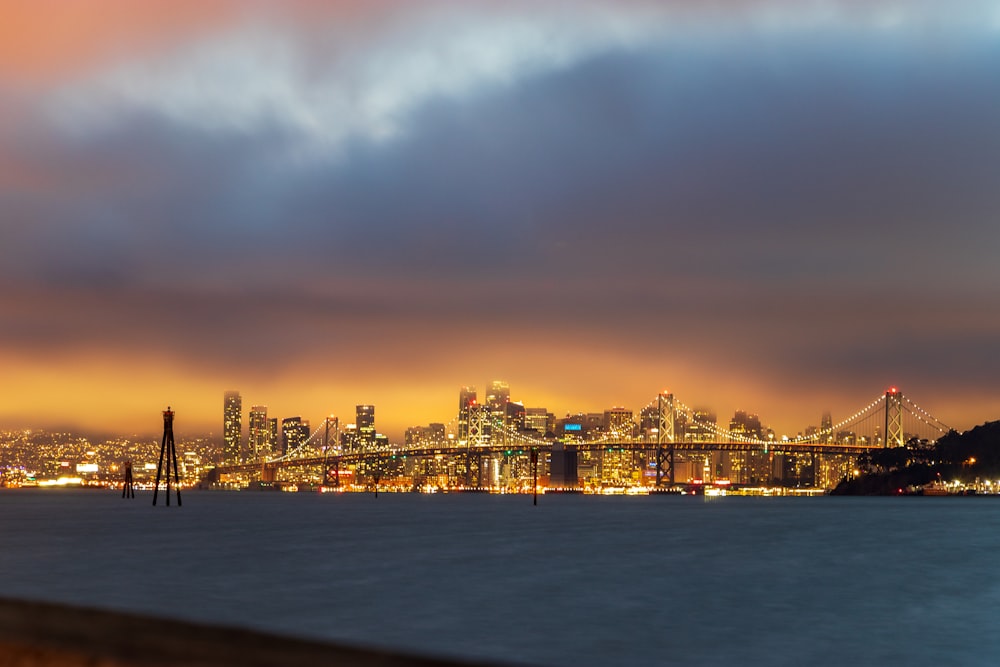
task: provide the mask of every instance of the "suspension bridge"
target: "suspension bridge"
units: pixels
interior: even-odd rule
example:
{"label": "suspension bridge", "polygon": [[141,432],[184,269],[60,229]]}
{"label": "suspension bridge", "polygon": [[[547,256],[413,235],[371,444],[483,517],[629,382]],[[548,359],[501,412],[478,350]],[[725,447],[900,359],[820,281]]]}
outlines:
{"label": "suspension bridge", "polygon": [[930,445],[951,429],[893,386],[841,421],[794,437],[780,437],[733,422],[728,429],[706,419],[705,412],[693,409],[668,392],[658,394],[640,410],[645,425],[607,426],[579,436],[546,437],[534,430],[519,429],[484,410],[467,417],[467,428],[463,438],[425,445],[342,443],[337,429],[318,428],[302,443],[280,456],[252,462],[222,465],[212,470],[213,482],[227,475],[258,476],[263,482],[274,482],[281,470],[317,466],[322,472],[322,484],[337,487],[346,471],[358,471],[377,482],[381,476],[391,474],[393,465],[403,461],[456,460],[468,487],[483,486],[484,460],[530,461],[536,465],[540,457],[577,456],[600,455],[607,452],[634,453],[645,468],[655,472],[656,488],[673,487],[677,482],[675,473],[678,454],[697,452],[721,452],[808,457],[814,467],[817,456],[854,457],[872,449]]}

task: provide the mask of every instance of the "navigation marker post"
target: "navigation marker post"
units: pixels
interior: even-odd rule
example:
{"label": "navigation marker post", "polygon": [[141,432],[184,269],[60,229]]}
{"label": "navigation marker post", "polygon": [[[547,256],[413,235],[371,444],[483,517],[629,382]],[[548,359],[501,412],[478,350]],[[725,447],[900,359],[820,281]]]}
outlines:
{"label": "navigation marker post", "polygon": [[[157,505],[157,497],[162,471],[166,471],[166,505],[170,506],[171,460],[173,463],[173,472],[176,485],[177,505],[181,507],[180,479],[178,471],[175,442],[173,432],[173,421],[174,413],[169,406],[163,411],[164,425],[164,430],[157,470],[156,482],[154,487],[153,506]],[[164,469],[164,461],[166,457],[166,466]]]}

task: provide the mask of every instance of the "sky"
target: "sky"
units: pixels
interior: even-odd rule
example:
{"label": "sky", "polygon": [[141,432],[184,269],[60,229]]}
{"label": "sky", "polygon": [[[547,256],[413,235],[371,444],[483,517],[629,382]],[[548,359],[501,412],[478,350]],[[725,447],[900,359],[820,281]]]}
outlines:
{"label": "sky", "polygon": [[894,385],[940,420],[961,430],[1000,417],[1000,10],[995,2],[854,0],[294,1],[228,0],[0,0],[0,426],[157,432],[165,405],[177,410],[177,432],[221,431],[223,392],[237,388],[248,406],[266,404],[271,416],[352,421],[355,404],[374,403],[378,429],[398,440],[407,426],[453,420],[460,386],[509,381],[513,399],[563,415],[624,405],[637,410],[665,389],[690,406],[711,406],[724,421],[738,408],[756,413],[779,434],[796,434],[831,410],[835,423]]}

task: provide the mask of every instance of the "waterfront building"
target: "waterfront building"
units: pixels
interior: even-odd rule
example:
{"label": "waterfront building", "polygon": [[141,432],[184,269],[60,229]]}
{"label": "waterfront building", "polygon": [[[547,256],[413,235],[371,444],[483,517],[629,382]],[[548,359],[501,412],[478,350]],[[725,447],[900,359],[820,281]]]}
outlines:
{"label": "waterfront building", "polygon": [[224,440],[223,451],[223,464],[238,464],[243,462],[241,447],[242,424],[241,420],[242,410],[241,394],[237,391],[226,391],[224,395],[224,413],[223,436]]}
{"label": "waterfront building", "polygon": [[[626,485],[639,481],[641,468],[637,461],[638,453],[630,449],[617,449],[613,448],[612,451],[602,451],[598,460],[600,468],[599,475],[602,483],[617,485]],[[622,407],[614,407],[605,411],[602,418],[603,426],[603,434],[611,443],[627,443],[633,439],[635,428],[632,410]]]}

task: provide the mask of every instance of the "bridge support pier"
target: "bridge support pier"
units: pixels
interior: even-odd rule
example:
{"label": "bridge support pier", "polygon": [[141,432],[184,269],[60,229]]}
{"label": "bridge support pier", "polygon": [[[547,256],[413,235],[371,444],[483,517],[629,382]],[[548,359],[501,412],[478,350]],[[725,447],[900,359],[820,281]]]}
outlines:
{"label": "bridge support pier", "polygon": [[479,489],[483,487],[483,459],[482,454],[477,453],[467,452],[465,455],[465,484],[466,488],[475,488]]}

